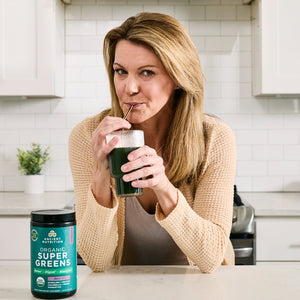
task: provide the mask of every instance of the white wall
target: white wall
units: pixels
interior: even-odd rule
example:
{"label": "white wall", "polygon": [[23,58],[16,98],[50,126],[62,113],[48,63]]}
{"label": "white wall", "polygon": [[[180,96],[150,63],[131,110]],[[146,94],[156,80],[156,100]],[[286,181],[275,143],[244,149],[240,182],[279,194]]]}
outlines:
{"label": "white wall", "polygon": [[155,11],[169,14],[179,19],[189,31],[198,49],[207,81],[205,85],[205,111],[217,115],[232,127],[236,137],[238,159],[236,181],[239,191],[300,191],[300,99],[255,98],[251,96],[251,27],[250,23],[251,13],[250,7],[242,5],[242,0],[209,0],[145,1],[125,0],[121,1],[83,0],[72,0],[72,5],[66,7],[66,95],[65,99],[15,100],[0,100],[0,191],[23,191],[23,177],[17,169],[16,147],[26,147],[32,142],[39,142],[45,145],[50,145],[52,159],[45,168],[46,180],[46,190],[53,191],[73,190],[73,186],[68,163],[67,144],[71,128],[84,118],[99,112],[110,105],[107,79],[102,58],[102,41],[105,34],[109,29],[118,25],[128,17],[140,11]]}

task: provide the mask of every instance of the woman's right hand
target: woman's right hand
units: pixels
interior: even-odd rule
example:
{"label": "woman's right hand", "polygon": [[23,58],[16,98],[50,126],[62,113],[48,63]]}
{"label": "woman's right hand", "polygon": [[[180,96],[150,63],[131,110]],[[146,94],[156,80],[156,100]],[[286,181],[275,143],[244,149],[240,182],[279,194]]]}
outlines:
{"label": "woman's right hand", "polygon": [[106,143],[106,135],[114,131],[122,129],[130,129],[131,125],[128,121],[118,117],[114,117],[106,116],[99,124],[93,133],[92,136],[91,142],[94,154],[95,161],[96,163],[91,186],[94,196],[98,203],[106,207],[112,207],[112,203],[110,187],[110,176],[108,166],[108,155],[114,148],[118,142],[118,137],[114,137],[109,143]]}

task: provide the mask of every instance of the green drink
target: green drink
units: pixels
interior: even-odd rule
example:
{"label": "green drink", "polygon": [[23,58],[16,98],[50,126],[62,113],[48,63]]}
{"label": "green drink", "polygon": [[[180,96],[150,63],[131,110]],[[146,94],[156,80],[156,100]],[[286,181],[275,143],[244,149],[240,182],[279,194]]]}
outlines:
{"label": "green drink", "polygon": [[108,143],[114,136],[118,136],[119,142],[109,155],[109,167],[111,176],[114,177],[116,184],[116,189],[117,195],[122,197],[138,195],[142,195],[142,188],[136,188],[131,185],[131,182],[124,182],[122,178],[124,174],[121,170],[122,165],[128,162],[128,154],[134,150],[144,145],[144,138],[143,131],[139,130],[120,130],[122,131],[117,131],[110,134],[105,137]]}

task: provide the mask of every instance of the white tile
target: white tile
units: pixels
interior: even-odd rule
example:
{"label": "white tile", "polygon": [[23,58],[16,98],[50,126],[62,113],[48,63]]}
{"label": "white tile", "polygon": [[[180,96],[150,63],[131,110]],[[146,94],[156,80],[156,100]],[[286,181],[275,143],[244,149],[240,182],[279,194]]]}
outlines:
{"label": "white tile", "polygon": [[95,97],[96,93],[96,85],[93,83],[85,83],[82,82],[78,83],[68,83],[65,89],[65,93],[66,97],[77,97],[84,98]]}
{"label": "white tile", "polygon": [[33,114],[24,114],[14,115],[6,114],[8,115],[4,115],[3,120],[4,121],[3,128],[5,129],[9,129],[28,128],[34,128],[35,126],[35,115]]}
{"label": "white tile", "polygon": [[78,19],[78,21],[81,17],[81,6],[77,5],[65,5],[65,20],[73,20]]}
{"label": "white tile", "polygon": [[81,69],[81,78],[82,82],[96,82],[100,81],[104,74],[106,76],[108,75],[102,73],[105,71],[100,67],[96,67],[98,66],[94,67],[86,67]]}
{"label": "white tile", "polygon": [[286,176],[283,178],[284,188],[283,186],[283,191],[290,192],[299,192],[300,190],[300,176],[294,176],[292,177]]}
{"label": "white tile", "polygon": [[198,51],[201,51],[205,49],[205,38],[200,36],[192,36],[192,39]]}
{"label": "white tile", "polygon": [[83,20],[85,21],[81,21],[75,20],[77,21],[73,21],[69,20],[71,21],[66,21],[65,30],[66,35],[95,35],[97,30],[96,21],[89,21]]}
{"label": "white tile", "polygon": [[263,161],[239,161],[237,165],[237,176],[266,176],[267,174],[267,166],[268,168],[267,162]]}
{"label": "white tile", "polygon": [[66,176],[56,176],[58,175],[52,176],[49,175],[45,177],[45,191],[64,191],[66,190],[65,177]]}
{"label": "white tile", "polygon": [[253,115],[253,128],[258,129],[281,129],[283,126],[283,115],[277,114],[255,114],[257,115]]}
{"label": "white tile", "polygon": [[65,183],[66,185],[65,190],[68,191],[74,191],[74,187],[73,180],[72,176],[65,176]]}
{"label": "white tile", "polygon": [[65,70],[65,77],[66,83],[71,82],[76,82],[80,81],[81,77],[81,71],[80,67],[66,67]]}
{"label": "white tile", "polygon": [[252,80],[251,78],[252,74],[251,72],[251,68],[247,67],[249,68],[239,68],[237,72],[238,73],[237,76],[237,80],[238,82],[249,83],[251,84]]}
{"label": "white tile", "polygon": [[70,175],[70,170],[69,161],[67,160],[53,160],[49,162],[50,175],[53,176],[61,176]]}
{"label": "white tile", "polygon": [[269,136],[268,141],[269,139],[269,144],[297,144],[298,142],[298,132],[297,130],[287,129],[285,130],[270,130],[269,132]]}
{"label": "white tile", "polygon": [[269,164],[268,169],[268,175],[273,176],[295,176],[299,175],[298,170],[298,163],[294,161],[271,161],[267,164]]}
{"label": "white tile", "polygon": [[209,20],[235,20],[236,18],[236,7],[234,6],[206,6],[206,19]]}
{"label": "white tile", "polygon": [[78,98],[63,98],[65,99],[53,100],[51,107],[51,112],[54,113],[58,114],[60,113],[65,114],[80,113],[81,111],[81,103],[82,99]]}
{"label": "white tile", "polygon": [[13,129],[15,130],[10,129],[6,129],[4,130],[0,130],[0,142],[1,140],[4,145],[3,141],[5,141],[5,145],[18,144],[20,140],[19,129]]}
{"label": "white tile", "polygon": [[45,99],[27,99],[25,100],[20,102],[20,107],[23,114],[26,113],[50,113],[50,110],[51,100]]}
{"label": "white tile", "polygon": [[46,129],[53,128],[66,128],[66,116],[63,114],[52,114],[48,115],[44,114],[40,114],[36,116],[36,128],[42,128]]}
{"label": "white tile", "polygon": [[241,113],[264,113],[268,112],[268,101],[265,99],[259,99],[252,97],[254,98],[248,98],[238,99],[238,112]]}
{"label": "white tile", "polygon": [[236,130],[236,141],[238,145],[250,145],[261,144],[265,144],[267,143],[268,131],[264,130]]}
{"label": "white tile", "polygon": [[281,192],[283,189],[283,178],[279,176],[278,177],[272,176],[274,177],[263,177],[259,176],[253,178],[253,182],[252,191],[255,192],[266,192],[264,191],[271,192]]}
{"label": "white tile", "polygon": [[93,6],[95,5],[91,5],[87,6],[82,6],[81,19],[84,20],[111,20],[112,18],[112,11],[113,9],[111,5],[101,5]]}
{"label": "white tile", "polygon": [[88,51],[93,51],[102,52],[103,38],[98,36],[81,36],[80,39],[80,46],[81,50],[85,52]]}
{"label": "white tile", "polygon": [[219,36],[220,34],[220,22],[216,21],[191,21],[189,22],[190,34],[193,36]]}
{"label": "white tile", "polygon": [[175,7],[175,18],[179,20],[203,20],[205,17],[205,8],[204,6],[188,5],[178,5],[176,6]]}
{"label": "white tile", "polygon": [[282,160],[283,158],[283,146],[281,145],[253,145],[252,147],[253,159],[258,161],[259,160],[267,161],[276,160]]}
{"label": "white tile", "polygon": [[252,158],[252,154],[251,147],[247,145],[237,145],[236,149],[237,153],[237,161],[242,161],[251,160]]}
{"label": "white tile", "polygon": [[21,100],[7,100],[1,99],[0,103],[1,111],[2,114],[9,113],[18,113],[22,112],[20,106],[20,104]]}
{"label": "white tile", "polygon": [[206,51],[218,51],[231,52],[235,45],[236,41],[236,37],[228,36],[214,37],[210,36],[205,38],[205,47]]}
{"label": "white tile", "polygon": [[220,0],[190,0],[190,3],[193,4],[208,5],[216,4],[220,4]]}
{"label": "white tile", "polygon": [[247,21],[244,22],[240,21],[222,21],[221,24],[221,35],[225,35],[242,36],[250,36],[251,34],[251,23]]}
{"label": "white tile", "polygon": [[103,106],[103,102],[101,98],[94,98],[92,99],[88,99],[83,103],[82,108],[81,110],[83,114],[95,114],[99,113],[109,106],[110,104],[111,103],[106,103],[104,108]]}
{"label": "white tile", "polygon": [[17,156],[17,152],[18,154],[17,148],[19,148],[23,149],[23,146],[19,145],[6,145],[2,148],[4,148],[4,152],[3,153],[5,162],[6,161],[18,161]]}
{"label": "white tile", "polygon": [[81,36],[66,36],[65,39],[65,50],[68,51],[79,51],[81,50],[80,37]]}
{"label": "white tile", "polygon": [[220,98],[221,94],[221,87],[220,83],[215,83],[205,82],[204,85],[204,94],[205,98]]}
{"label": "white tile", "polygon": [[112,29],[121,25],[122,21],[111,20],[109,21],[99,21],[98,19],[97,24],[97,34],[100,35],[106,35],[106,33]]}
{"label": "white tile", "polygon": [[[144,4],[143,11],[154,12],[156,12],[166,14],[172,16],[174,16],[175,12],[174,5],[176,3],[171,3],[173,5],[145,5]],[[166,4],[170,4],[170,3],[166,3]],[[140,4],[142,3],[137,3]]]}
{"label": "white tile", "polygon": [[252,115],[250,114],[232,114],[228,113],[230,114],[225,114],[222,116],[222,120],[226,123],[234,130],[238,130],[247,129],[251,130],[252,126]]}
{"label": "white tile", "polygon": [[4,177],[4,191],[8,192],[15,191],[24,191],[24,176],[20,175],[15,175],[13,176],[9,175]]}
{"label": "white tile", "polygon": [[22,144],[26,144],[37,143],[50,145],[50,130],[48,129],[20,129],[20,143]]}
{"label": "white tile", "polygon": [[71,128],[73,128],[78,124],[85,119],[85,116],[81,113],[79,114],[69,114],[67,117],[67,128],[73,129]]}
{"label": "white tile", "polygon": [[291,160],[296,161],[300,161],[300,146],[299,144],[297,145],[284,145],[284,159],[288,161]]}
{"label": "white tile", "polygon": [[18,168],[18,162],[16,158],[15,161],[0,161],[0,175],[3,176],[8,176],[17,175],[19,173]]}
{"label": "white tile", "polygon": [[212,52],[205,53],[203,52],[199,55],[201,63],[203,67],[220,67],[222,58],[222,56],[215,53],[210,53]]}
{"label": "white tile", "polygon": [[235,180],[235,183],[238,189],[238,192],[251,192],[252,190],[252,177],[241,176],[237,176]]}
{"label": "white tile", "polygon": [[124,21],[128,18],[137,14],[143,11],[143,6],[141,5],[119,5],[117,6],[113,6],[113,19],[116,20],[120,20]]}
{"label": "white tile", "polygon": [[213,99],[205,98],[204,105],[205,110],[203,110],[207,113],[216,114],[222,114],[235,113],[236,111],[236,100],[234,99]]}
{"label": "white tile", "polygon": [[285,113],[289,114],[298,113],[299,115],[300,109],[300,99],[288,99],[290,98],[284,99],[284,97],[282,97],[277,99],[273,98],[268,99],[269,107],[269,112],[272,113]]}
{"label": "white tile", "polygon": [[4,176],[0,176],[0,191],[4,191]]}
{"label": "white tile", "polygon": [[50,140],[51,144],[60,145],[64,145],[68,143],[69,138],[71,131],[71,129],[67,128],[69,129],[51,129],[50,132]]}
{"label": "white tile", "polygon": [[[284,117],[284,128],[296,128],[300,129],[300,115],[299,113],[297,114],[286,114],[282,117]],[[285,101],[284,99],[283,101]]]}
{"label": "white tile", "polygon": [[93,66],[97,65],[98,57],[100,55],[96,54],[91,54],[93,53],[88,54],[78,53],[80,54],[74,53],[67,53],[66,56],[66,66],[68,67],[87,66]]}
{"label": "white tile", "polygon": [[67,160],[67,156],[68,148],[67,144],[63,144],[65,145],[51,145],[50,150],[49,149],[50,156],[52,161],[63,160]]}

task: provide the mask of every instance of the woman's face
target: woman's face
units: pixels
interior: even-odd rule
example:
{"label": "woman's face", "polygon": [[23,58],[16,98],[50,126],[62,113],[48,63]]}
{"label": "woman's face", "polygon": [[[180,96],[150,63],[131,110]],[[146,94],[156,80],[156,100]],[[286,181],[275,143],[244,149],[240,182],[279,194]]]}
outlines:
{"label": "woman's face", "polygon": [[134,106],[127,119],[130,123],[138,124],[143,122],[154,116],[163,109],[170,110],[172,106],[173,99],[176,86],[167,73],[158,57],[154,53],[151,49],[144,45],[138,44],[125,40],[121,40],[116,44],[115,59],[113,66],[114,70],[114,82],[116,93],[118,97],[121,108],[124,114],[132,105]]}

